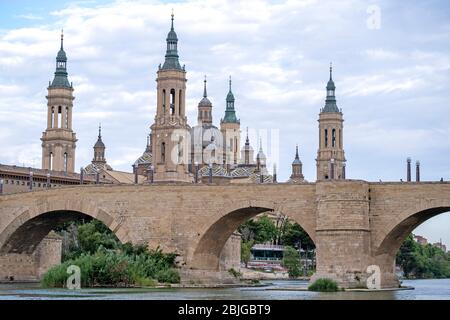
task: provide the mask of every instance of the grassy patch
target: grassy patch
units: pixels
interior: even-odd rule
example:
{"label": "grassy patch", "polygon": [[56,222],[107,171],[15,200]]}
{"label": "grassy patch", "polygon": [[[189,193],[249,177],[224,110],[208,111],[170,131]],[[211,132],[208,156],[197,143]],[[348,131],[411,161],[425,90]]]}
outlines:
{"label": "grassy patch", "polygon": [[335,292],[339,291],[339,288],[336,282],[333,280],[325,278],[321,278],[319,279],[318,279],[308,287],[309,292],[310,291],[325,292]]}

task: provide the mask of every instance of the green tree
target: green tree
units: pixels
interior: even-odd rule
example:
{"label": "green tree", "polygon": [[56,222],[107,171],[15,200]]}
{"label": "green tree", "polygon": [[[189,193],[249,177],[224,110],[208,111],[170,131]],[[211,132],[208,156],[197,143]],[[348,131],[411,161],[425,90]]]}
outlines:
{"label": "green tree", "polygon": [[450,255],[439,248],[431,244],[421,245],[414,240],[411,233],[405,240],[399,250],[396,257],[396,264],[400,266],[402,269],[406,278],[416,277],[417,278],[445,278],[450,277]]}
{"label": "green tree", "polygon": [[86,223],[72,223],[59,232],[63,235],[64,243],[64,247],[62,259],[64,261],[78,257],[82,254],[94,254],[99,248],[112,249],[116,249],[121,245],[119,241],[112,231],[107,228],[101,221],[94,219]]}
{"label": "green tree", "polygon": [[284,251],[283,254],[283,260],[282,262],[284,266],[288,269],[288,273],[290,278],[295,278],[300,276],[301,274],[299,255],[298,251],[294,248],[290,246],[287,246]]}
{"label": "green tree", "polygon": [[276,239],[278,232],[278,231],[272,219],[271,219],[266,215],[264,215],[258,219],[256,223],[257,223],[257,226],[255,236],[255,241],[258,243],[272,242]]}
{"label": "green tree", "polygon": [[281,235],[282,244],[286,246],[298,247],[300,245],[302,249],[308,250],[316,248],[312,240],[309,236],[299,224],[288,221],[285,225],[283,234]]}
{"label": "green tree", "polygon": [[245,267],[247,267],[249,260],[250,262],[251,256],[251,248],[253,247],[254,243],[254,241],[252,240],[247,242],[241,241],[241,261],[245,263]]}

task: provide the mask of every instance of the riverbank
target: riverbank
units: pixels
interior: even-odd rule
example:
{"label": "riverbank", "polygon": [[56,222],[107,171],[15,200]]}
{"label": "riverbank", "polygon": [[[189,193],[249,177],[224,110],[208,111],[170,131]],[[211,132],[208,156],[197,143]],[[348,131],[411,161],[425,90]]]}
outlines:
{"label": "riverbank", "polygon": [[[260,280],[258,281],[265,280],[294,280],[290,278],[288,272],[264,272],[246,268],[242,268],[240,269],[241,277],[239,277],[243,280]],[[293,279],[296,280],[310,281],[310,277],[300,277]]]}
{"label": "riverbank", "polygon": [[378,291],[345,291],[324,293],[296,290],[288,291],[279,289],[290,287],[302,288],[307,286],[307,282],[294,280],[262,282],[263,287],[239,287],[217,288],[122,288],[117,289],[111,288],[83,288],[79,290],[71,290],[59,288],[43,289],[37,283],[33,284],[0,284],[0,300],[81,300],[189,300],[193,299],[210,300],[315,300],[444,300],[450,300],[450,279],[436,279],[434,280],[411,280],[405,281],[404,286],[416,288],[414,290]]}

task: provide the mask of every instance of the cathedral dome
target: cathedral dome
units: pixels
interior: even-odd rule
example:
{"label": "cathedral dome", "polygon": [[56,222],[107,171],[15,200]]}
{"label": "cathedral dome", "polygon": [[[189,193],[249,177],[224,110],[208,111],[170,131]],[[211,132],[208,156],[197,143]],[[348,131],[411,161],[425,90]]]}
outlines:
{"label": "cathedral dome", "polygon": [[199,102],[199,106],[204,107],[208,107],[212,106],[212,104],[210,100],[206,97],[203,97],[201,101]]}

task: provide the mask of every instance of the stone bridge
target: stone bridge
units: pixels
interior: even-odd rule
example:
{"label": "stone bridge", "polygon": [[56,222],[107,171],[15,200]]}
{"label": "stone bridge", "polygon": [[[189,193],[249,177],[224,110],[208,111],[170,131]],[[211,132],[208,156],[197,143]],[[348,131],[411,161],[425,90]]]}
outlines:
{"label": "stone bridge", "polygon": [[335,279],[344,287],[364,287],[368,276],[367,269],[368,265],[378,265],[381,270],[381,287],[399,286],[394,269],[395,255],[406,236],[416,227],[431,217],[450,210],[450,183],[436,182],[401,183],[374,183],[358,180],[342,180],[300,184],[206,185],[159,184],[147,185],[107,185],[70,187],[0,196],[0,255],[17,254],[32,254],[38,245],[51,230],[65,222],[88,216],[104,222],[122,242],[144,243],[151,247],[159,246],[164,250],[178,253],[184,270],[189,273],[206,272],[220,274],[219,256],[226,242],[240,224],[260,213],[270,211],[282,213],[300,224],[316,244],[317,271],[313,278],[328,277]]}

